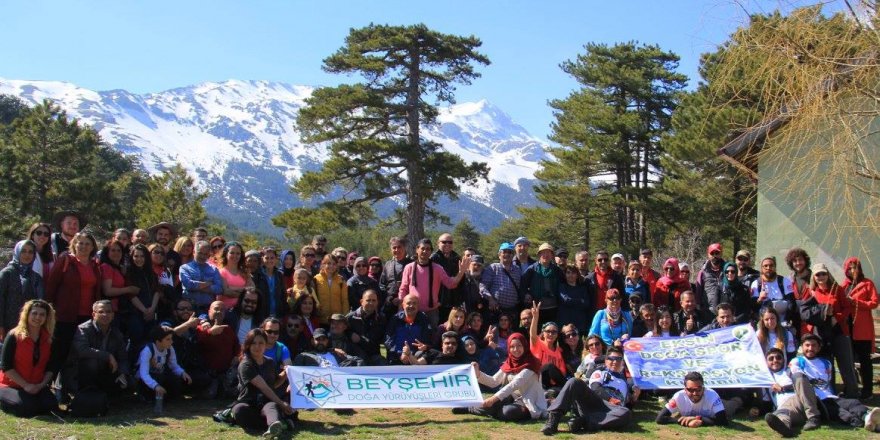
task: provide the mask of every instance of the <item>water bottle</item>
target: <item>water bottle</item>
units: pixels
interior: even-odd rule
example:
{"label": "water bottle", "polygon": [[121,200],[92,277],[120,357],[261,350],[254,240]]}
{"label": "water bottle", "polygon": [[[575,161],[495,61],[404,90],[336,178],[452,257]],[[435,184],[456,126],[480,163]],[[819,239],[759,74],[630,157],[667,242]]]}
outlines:
{"label": "water bottle", "polygon": [[163,396],[156,395],[154,405],[154,413],[157,415],[161,415],[163,411]]}

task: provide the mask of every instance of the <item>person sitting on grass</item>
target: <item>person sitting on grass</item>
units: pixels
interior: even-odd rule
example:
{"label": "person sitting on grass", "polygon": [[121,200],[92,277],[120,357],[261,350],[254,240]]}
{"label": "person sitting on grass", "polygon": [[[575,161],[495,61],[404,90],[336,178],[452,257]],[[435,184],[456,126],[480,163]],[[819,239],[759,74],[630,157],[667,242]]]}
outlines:
{"label": "person sitting on grass", "polygon": [[173,398],[181,394],[183,385],[191,383],[191,378],[177,362],[175,351],[173,347],[173,329],[165,326],[157,326],[150,331],[150,341],[141,351],[138,357],[137,383],[139,395],[147,401],[155,401],[155,413],[161,413],[163,409],[162,401],[166,398]]}
{"label": "person sitting on grass", "polygon": [[821,423],[820,405],[823,409],[830,420],[854,427],[863,427],[870,432],[875,432],[880,424],[880,408],[869,409],[858,400],[838,397],[834,392],[831,361],[819,356],[822,343],[820,338],[813,334],[805,334],[801,339],[801,353],[789,362],[795,396],[787,400],[775,411],[766,415],[765,419],[769,427],[784,437],[793,437],[797,435],[796,428],[802,425],[804,431],[817,429]]}
{"label": "person sitting on grass", "polygon": [[490,388],[501,387],[494,395],[484,400],[482,407],[460,408],[454,408],[453,413],[468,413],[492,417],[504,421],[521,421],[543,417],[547,409],[547,405],[540,379],[541,362],[530,352],[528,339],[520,333],[514,333],[508,339],[508,358],[494,375],[490,376],[480,371],[477,362],[473,364],[479,383]]}
{"label": "person sitting on grass", "polygon": [[[80,407],[80,414],[97,415],[106,411],[107,397],[118,396],[128,387],[130,371],[125,338],[119,330],[111,325],[114,315],[111,300],[97,300],[92,307],[92,319],[78,326],[73,342],[73,352],[76,359],[76,368],[78,380],[78,392],[72,399],[71,407]],[[90,405],[90,400],[82,397],[93,393],[98,395],[98,405]],[[86,403],[84,409],[81,402],[77,405],[77,401]]]}
{"label": "person sitting on grass", "polygon": [[55,312],[50,304],[42,300],[30,300],[25,303],[21,310],[17,326],[6,334],[0,357],[0,409],[17,417],[31,417],[56,411],[58,403],[48,386],[57,370],[56,361],[50,366],[51,337],[55,324]]}
{"label": "person sitting on grass", "polygon": [[667,424],[676,423],[684,427],[691,428],[716,425],[724,426],[728,424],[727,414],[721,398],[714,390],[705,387],[703,376],[698,372],[688,372],[684,379],[684,389],[675,393],[657,415],[656,424]]}
{"label": "person sitting on grass", "polygon": [[587,381],[577,377],[569,379],[548,409],[548,419],[541,431],[546,435],[552,435],[557,432],[560,421],[567,411],[571,409],[576,410],[575,417],[569,421],[569,429],[571,433],[583,431],[592,432],[598,430],[620,429],[626,427],[632,419],[632,412],[628,407],[636,402],[640,393],[639,388],[633,384],[632,379],[627,379],[624,372],[623,351],[620,347],[610,347],[606,355],[604,367],[593,371]]}
{"label": "person sitting on grass", "polygon": [[245,428],[260,429],[267,428],[264,436],[276,437],[286,429],[294,430],[293,417],[295,410],[274,392],[273,387],[281,384],[284,379],[285,371],[278,374],[274,360],[264,355],[268,341],[268,337],[264,330],[256,328],[249,331],[245,338],[238,368],[239,383],[241,384],[238,397],[231,407],[232,418],[236,424]]}
{"label": "person sitting on grass", "polygon": [[795,393],[790,371],[785,361],[785,354],[778,348],[774,347],[769,349],[766,355],[766,362],[774,382],[770,387],[760,389],[755,404],[749,411],[749,418],[753,420],[760,416],[779,408],[789,399],[795,397]]}
{"label": "person sitting on grass", "polygon": [[541,384],[545,390],[557,390],[563,386],[566,380],[567,367],[559,341],[559,327],[554,321],[548,321],[541,326],[541,333],[537,332],[541,312],[540,308],[541,303],[533,303],[531,310],[533,318],[530,324],[530,350],[541,363]]}
{"label": "person sitting on grass", "polygon": [[408,357],[408,363],[412,365],[442,365],[463,364],[467,363],[464,359],[462,352],[459,348],[458,334],[453,331],[446,331],[441,337],[441,350],[430,349],[423,353],[417,353],[414,355],[409,352],[408,346],[405,346],[403,356]]}

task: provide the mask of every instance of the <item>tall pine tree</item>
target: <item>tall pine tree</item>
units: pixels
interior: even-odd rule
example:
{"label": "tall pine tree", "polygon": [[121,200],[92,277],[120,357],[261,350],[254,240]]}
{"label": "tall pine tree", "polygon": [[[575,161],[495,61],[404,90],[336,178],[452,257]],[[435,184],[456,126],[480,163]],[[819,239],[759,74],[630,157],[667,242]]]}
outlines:
{"label": "tall pine tree", "polygon": [[202,204],[208,193],[199,192],[192,177],[188,175],[186,170],[181,164],[176,164],[161,174],[153,176],[149,179],[147,192],[135,203],[134,209],[139,226],[146,227],[163,221],[173,223],[183,230],[187,231],[204,224],[207,216]]}
{"label": "tall pine tree", "polygon": [[338,188],[343,189],[340,199],[321,202],[316,209],[300,208],[282,213],[273,220],[276,225],[287,227],[289,235],[296,235],[304,230],[331,229],[340,225],[351,226],[371,215],[373,203],[392,198],[403,199],[407,233],[414,241],[424,236],[424,224],[431,205],[441,194],[456,198],[461,183],[470,183],[487,176],[488,168],[484,163],[466,163],[459,157],[441,150],[438,144],[421,137],[422,127],[436,122],[438,103],[454,103],[455,84],[468,84],[481,75],[473,69],[475,64],[488,64],[489,60],[476,50],[483,44],[478,38],[449,35],[430,30],[423,24],[408,26],[371,25],[364,28],[351,30],[342,48],[324,60],[324,70],[333,73],[361,75],[365,82],[317,89],[298,114],[298,127],[307,143],[328,142],[330,155],[320,170],[305,173],[293,186],[293,191],[303,198],[326,195]]}

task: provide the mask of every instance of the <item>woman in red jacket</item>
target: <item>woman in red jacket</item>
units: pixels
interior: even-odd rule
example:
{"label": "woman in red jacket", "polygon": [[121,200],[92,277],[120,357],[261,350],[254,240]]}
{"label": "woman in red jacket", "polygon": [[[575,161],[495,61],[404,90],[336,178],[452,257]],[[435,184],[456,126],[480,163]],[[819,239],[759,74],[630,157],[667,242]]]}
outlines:
{"label": "woman in red jacket", "polygon": [[55,313],[50,304],[42,300],[29,300],[22,308],[17,326],[7,334],[0,356],[0,406],[4,411],[20,417],[29,417],[57,410],[57,401],[48,386],[56,369],[54,365],[50,365],[51,337],[55,324]]}
{"label": "woman in red jacket", "polygon": [[70,243],[69,252],[59,255],[47,281],[45,298],[56,310],[57,321],[53,334],[53,355],[62,360],[67,359],[76,329],[79,324],[91,319],[92,304],[100,298],[101,284],[101,275],[99,267],[94,259],[97,251],[97,245],[93,236],[85,231],[74,235]]}
{"label": "woman in red jacket", "polygon": [[873,367],[870,356],[874,349],[874,342],[875,336],[872,310],[878,307],[878,297],[876,288],[873,282],[865,277],[859,260],[856,256],[845,259],[844,268],[846,278],[842,285],[846,295],[853,309],[852,316],[852,328],[853,352],[856,359],[860,364],[860,371],[863,388],[861,394],[861,399],[872,397]]}

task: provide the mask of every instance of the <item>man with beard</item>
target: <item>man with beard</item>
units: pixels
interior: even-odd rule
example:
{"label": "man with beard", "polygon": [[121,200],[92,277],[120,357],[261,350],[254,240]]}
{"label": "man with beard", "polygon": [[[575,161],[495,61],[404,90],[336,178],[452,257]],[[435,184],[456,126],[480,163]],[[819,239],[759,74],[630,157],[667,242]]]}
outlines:
{"label": "man with beard", "polygon": [[[752,282],[760,276],[760,272],[751,267],[751,255],[749,251],[743,249],[737,252],[736,257],[737,276],[742,284],[747,287],[751,286]],[[742,313],[745,311],[741,311],[738,313]]]}
{"label": "man with beard", "polygon": [[806,300],[812,275],[810,267],[812,261],[806,251],[798,247],[796,247],[789,250],[785,258],[786,263],[792,272],[791,280],[793,292],[795,300],[800,301]]}
{"label": "man with beard", "polygon": [[451,276],[438,264],[431,261],[430,257],[433,250],[430,240],[422,238],[418,243],[416,249],[416,260],[405,267],[402,275],[398,295],[400,299],[410,294],[416,294],[420,299],[419,309],[427,315],[431,324],[435,329],[439,322],[439,309],[441,305],[439,299],[440,288],[444,286],[449,289],[453,289],[457,287],[464,275],[468,261],[459,261],[457,275]]}
{"label": "man with beard", "polygon": [[604,308],[606,303],[605,295],[608,290],[613,288],[622,293],[625,292],[625,281],[624,277],[613,270],[610,265],[609,254],[606,250],[601,250],[596,252],[595,263],[595,270],[589,274],[588,278],[595,287],[595,298],[593,298],[594,311]]}
{"label": "man with beard", "polygon": [[173,273],[178,273],[179,267],[181,263],[181,258],[179,254],[173,250],[173,242],[176,238],[177,234],[176,227],[168,222],[161,222],[147,229],[154,236],[154,242],[159,244],[162,248],[165,254],[165,266]]}
{"label": "man with beard", "polygon": [[719,299],[721,293],[722,269],[724,266],[725,262],[722,256],[723,249],[721,243],[712,243],[707,249],[708,258],[699,272],[695,281],[696,290],[694,292],[701,309],[706,309],[721,302]]}
{"label": "man with beard", "polygon": [[387,361],[381,356],[380,345],[384,339],[386,328],[386,319],[378,310],[378,293],[374,290],[367,290],[362,295],[360,301],[360,307],[347,315],[348,326],[350,330],[352,342],[358,345],[363,353],[366,365],[375,366],[386,365]]}
{"label": "man with beard", "polygon": [[161,326],[173,328],[173,345],[179,365],[191,374],[192,382],[190,389],[209,390],[214,388],[210,377],[204,369],[205,363],[198,342],[198,328],[203,322],[194,312],[192,302],[185,298],[177,301],[174,305],[172,319],[161,322]]}
{"label": "man with beard", "polygon": [[68,251],[70,241],[87,223],[86,219],[77,211],[67,210],[55,214],[53,221],[53,226],[57,232],[51,234],[50,244],[52,252],[56,258],[62,253]]}
{"label": "man with beard", "polygon": [[519,333],[523,335],[530,335],[530,328],[533,317],[532,312],[530,308],[526,308],[521,311],[519,315],[519,326],[512,332]]}
{"label": "man with beard", "polygon": [[[728,420],[732,420],[735,413],[747,403],[750,399],[750,391],[744,389],[734,388],[720,389],[718,393],[725,408]],[[734,307],[727,303],[721,303],[716,307],[717,313],[714,321],[700,330],[702,332],[729,327],[735,324],[736,318]]]}
{"label": "man with beard", "polygon": [[327,330],[318,327],[313,334],[313,349],[299,354],[295,358],[293,362],[294,366],[340,367],[356,366],[359,359],[348,355],[340,349],[333,349],[330,345],[330,341]]}
{"label": "man with beard", "polygon": [[661,274],[652,268],[653,254],[652,250],[648,248],[645,248],[640,250],[639,261],[641,264],[641,277],[648,285],[651,298],[653,298],[654,290],[657,282],[660,278]]}
{"label": "man with beard", "polygon": [[326,248],[327,242],[327,238],[323,235],[314,235],[311,245],[315,250],[316,255],[315,262],[315,266],[320,267],[320,262],[327,253]]}
{"label": "man with beard", "polygon": [[721,399],[715,391],[704,386],[703,376],[698,372],[689,372],[684,378],[684,389],[676,392],[669,400],[656,418],[656,423],[661,424],[677,423],[683,427],[692,428],[715,425],[726,426],[729,422]]}
{"label": "man with beard", "polygon": [[397,313],[401,302],[398,296],[399,288],[402,278],[404,268],[413,261],[406,254],[407,239],[394,236],[389,240],[389,244],[391,252],[391,257],[385,264],[379,279],[379,290],[382,295],[380,299],[380,307],[384,308],[384,312],[388,320]]}
{"label": "man with beard", "polygon": [[208,232],[206,228],[202,227],[197,227],[192,230],[191,237],[193,243],[197,243],[200,241],[207,241],[209,237],[208,236]]}
{"label": "man with beard", "polygon": [[481,289],[481,281],[483,270],[484,258],[480,255],[473,255],[465,261],[469,261],[467,271],[459,286],[461,290],[466,313],[476,312],[480,313],[484,320],[491,324],[497,323],[497,316],[492,316],[488,309],[487,305],[489,297],[484,298]]}
{"label": "man with beard", "polygon": [[[233,329],[225,323],[225,313],[223,301],[216,301],[210,304],[208,315],[208,320],[197,328],[197,341],[199,350],[203,363],[199,369],[199,376],[208,376],[201,377],[198,384],[194,375],[192,388],[197,392],[202,385],[206,388],[205,397],[211,399],[218,395],[218,392],[224,392],[228,395],[235,395],[235,390],[230,388],[231,384],[224,380],[231,375],[230,370],[237,371],[238,357],[240,350],[240,344]],[[223,386],[223,390],[217,390],[221,382]]]}
{"label": "man with beard", "polygon": [[388,324],[385,339],[385,343],[389,364],[396,365],[401,364],[401,356],[406,346],[410,352],[417,351],[426,351],[429,347],[425,341],[430,341],[434,328],[430,323],[425,313],[419,311],[420,296],[410,293],[403,298],[403,310],[394,315]]}
{"label": "man with beard", "polygon": [[457,332],[451,331],[447,331],[442,334],[441,339],[441,350],[429,349],[427,352],[414,354],[410,353],[408,348],[404,348],[402,359],[403,364],[418,365],[451,365],[468,363],[460,354],[458,336]]}
{"label": "man with beard", "polygon": [[[495,317],[505,314],[512,317],[518,314],[520,305],[519,294],[520,282],[522,273],[518,265],[513,264],[515,248],[509,243],[505,242],[500,245],[498,253],[499,262],[490,264],[481,274],[481,295],[487,299],[488,311]],[[490,324],[497,323],[490,320]]]}
{"label": "man with beard", "polygon": [[529,256],[530,241],[525,237],[519,237],[514,241],[513,245],[515,249],[515,258],[512,263],[519,267],[520,273],[524,273],[530,266],[537,262]]}
{"label": "man with beard", "polygon": [[182,287],[183,297],[187,298],[198,314],[206,311],[211,302],[223,292],[222,280],[218,270],[207,262],[212,252],[210,243],[206,241],[201,241],[195,244],[195,255],[194,259],[180,267],[180,280]]}
{"label": "man with beard", "polygon": [[761,276],[753,282],[750,287],[751,296],[753,300],[753,310],[756,312],[764,307],[773,307],[780,315],[779,324],[792,329],[798,329],[800,321],[798,310],[795,300],[791,280],[777,275],[776,269],[776,257],[769,256],[761,259]]}
{"label": "man with beard", "polygon": [[288,315],[280,338],[283,344],[289,348],[292,357],[309,349],[311,345],[311,338],[306,336],[304,331],[305,325],[301,316],[295,315]]}
{"label": "man with beard", "polygon": [[577,409],[577,415],[568,423],[571,434],[583,431],[591,432],[625,428],[632,420],[632,413],[628,406],[632,406],[638,399],[641,390],[624,374],[623,350],[618,347],[611,347],[606,354],[604,367],[593,371],[587,380],[576,378],[569,379],[548,408],[548,419],[541,432],[547,435],[551,435],[557,432],[562,417],[571,409]]}
{"label": "man with beard", "polygon": [[[807,334],[801,338],[801,354],[790,361],[789,365],[795,392],[795,397],[788,399],[775,411],[766,415],[765,419],[769,427],[784,437],[796,437],[796,428],[803,424],[803,430],[814,430],[820,426],[822,413],[826,413],[830,420],[854,427],[863,427],[870,432],[875,432],[880,422],[880,409],[876,408],[870,410],[856,399],[839,398],[834,392],[831,361],[818,356],[822,341],[817,335]],[[826,410],[820,412],[820,406]]]}
{"label": "man with beard", "polygon": [[[437,244],[438,248],[430,257],[431,261],[439,265],[445,270],[448,275],[453,277],[457,275],[462,258],[453,249],[454,240],[452,235],[448,233],[444,233],[439,236]],[[445,286],[440,286],[439,297],[440,306],[439,311],[439,316],[446,318],[453,307],[460,307],[464,300],[461,287],[449,288]]]}
{"label": "man with beard", "polygon": [[330,340],[330,348],[340,350],[348,356],[356,357],[361,360],[358,365],[362,365],[363,354],[359,346],[352,341],[348,333],[348,322],[346,316],[341,314],[337,313],[330,316],[329,323],[330,327],[328,335]]}
{"label": "man with beard", "polygon": [[[98,390],[105,398],[97,399],[105,403],[108,396],[115,396],[128,387],[131,372],[127,352],[125,338],[120,331],[111,326],[114,315],[111,302],[107,300],[99,300],[92,305],[92,319],[78,326],[73,342],[73,351],[77,360],[76,365],[79,391]],[[79,407],[78,412],[91,415],[100,413],[107,408],[85,408]],[[70,407],[77,408],[78,393],[73,396]],[[88,403],[86,399],[80,402]]]}
{"label": "man with beard", "polygon": [[250,330],[254,328],[258,328],[264,317],[259,313],[260,307],[260,298],[258,294],[255,290],[245,290],[234,308],[228,313],[227,324],[231,326],[236,333],[239,344],[243,345],[245,337]]}

